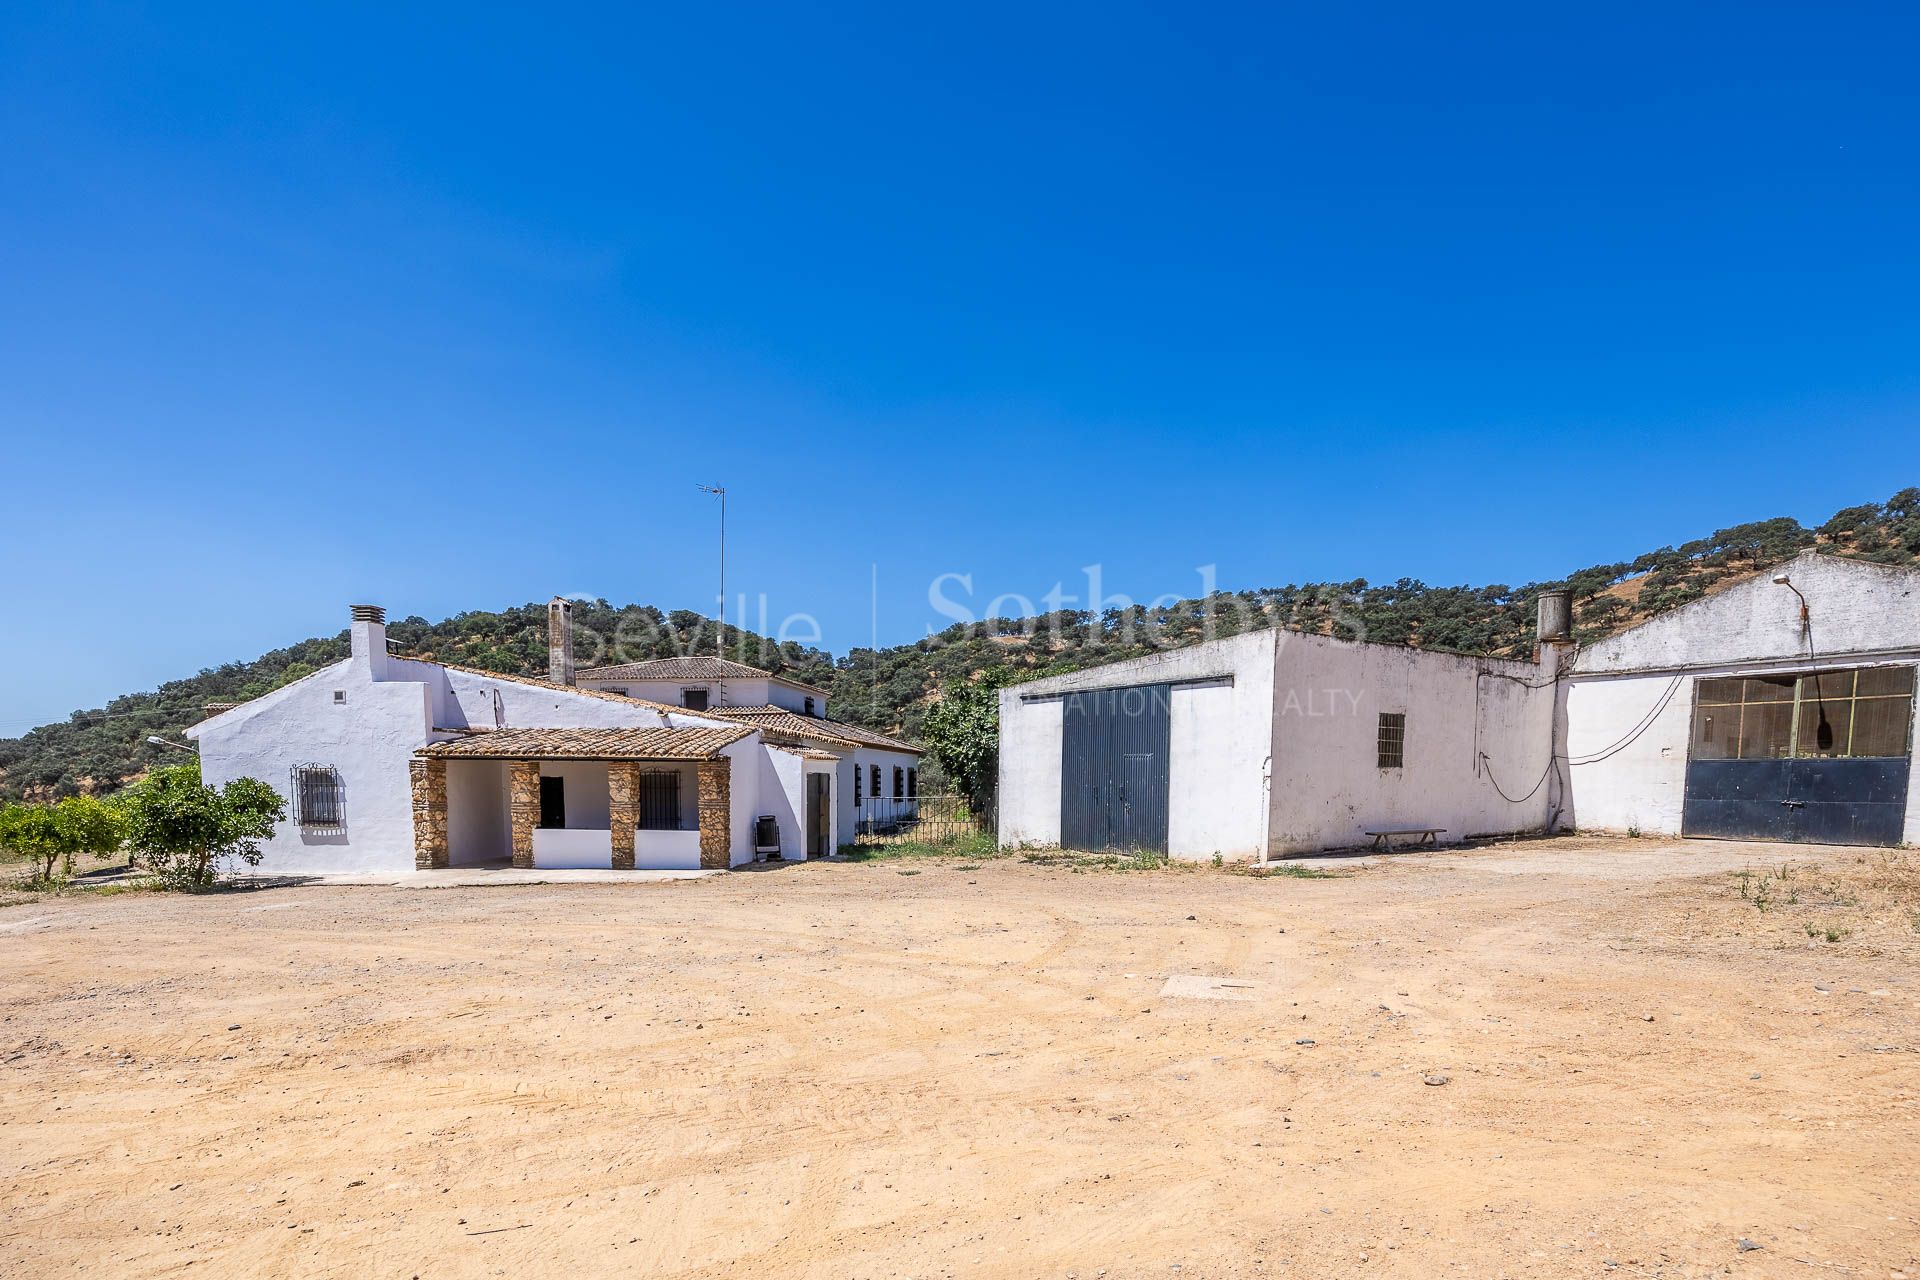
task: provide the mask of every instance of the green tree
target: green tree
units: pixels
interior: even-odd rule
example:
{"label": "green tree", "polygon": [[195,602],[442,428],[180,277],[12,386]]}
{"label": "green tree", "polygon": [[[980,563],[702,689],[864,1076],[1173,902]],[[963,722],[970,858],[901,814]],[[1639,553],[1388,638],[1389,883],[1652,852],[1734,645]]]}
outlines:
{"label": "green tree", "polygon": [[56,883],[56,867],[69,855],[52,805],[38,804],[11,804],[0,810],[0,842],[9,852],[30,862],[33,866],[32,883],[50,887]]}
{"label": "green tree", "polygon": [[243,776],[218,789],[203,784],[197,761],[153,770],[141,783],[128,791],[123,801],[129,843],[140,852],[166,887],[180,889],[210,888],[234,859],[253,867],[262,859],[259,842],[271,836],[277,823],[285,818],[285,802],[266,782]]}
{"label": "green tree", "polygon": [[76,854],[106,855],[116,851],[121,843],[123,826],[115,808],[91,796],[72,796],[53,804],[14,804],[0,810],[0,845],[29,860],[34,865],[33,882],[52,888],[72,876]]}
{"label": "green tree", "polygon": [[89,795],[75,795],[61,800],[54,807],[56,824],[67,846],[66,855],[67,873],[71,874],[73,857],[82,854],[105,858],[117,852],[124,842],[126,826],[124,817],[119,806]]}
{"label": "green tree", "polygon": [[1007,671],[989,668],[972,681],[954,679],[946,684],[939,699],[928,707],[920,728],[926,747],[945,773],[966,796],[974,813],[982,812],[996,778],[998,741],[998,690],[1010,681]]}

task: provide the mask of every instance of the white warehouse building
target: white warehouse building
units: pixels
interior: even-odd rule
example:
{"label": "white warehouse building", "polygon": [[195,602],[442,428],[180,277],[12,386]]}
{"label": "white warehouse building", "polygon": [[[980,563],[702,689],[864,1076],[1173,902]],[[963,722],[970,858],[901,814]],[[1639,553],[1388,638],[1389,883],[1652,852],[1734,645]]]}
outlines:
{"label": "white warehouse building", "polygon": [[1411,837],[1443,840],[1585,827],[1677,835],[1888,845],[1920,839],[1920,799],[1911,785],[1914,670],[1920,659],[1920,572],[1812,553],[1583,649],[1572,644],[1565,594],[1545,595],[1533,661],[1455,655],[1275,630],[1250,633],[1007,688],[1000,692],[999,839],[1002,844],[1158,850],[1180,858],[1262,859]]}
{"label": "white warehouse building", "polygon": [[827,855],[854,839],[882,803],[891,822],[911,820],[917,804],[920,749],[882,734],[827,718],[825,693],[756,668],[714,657],[672,658],[578,672],[572,666],[572,603],[558,598],[549,604],[549,679],[514,676],[389,654],[383,609],[353,605],[348,658],[247,703],[224,707],[185,732],[198,746],[203,780],[216,786],[246,775],[266,781],[288,798],[287,818],[263,846],[263,873],[387,872],[455,867],[724,869],[767,856],[800,859]]}

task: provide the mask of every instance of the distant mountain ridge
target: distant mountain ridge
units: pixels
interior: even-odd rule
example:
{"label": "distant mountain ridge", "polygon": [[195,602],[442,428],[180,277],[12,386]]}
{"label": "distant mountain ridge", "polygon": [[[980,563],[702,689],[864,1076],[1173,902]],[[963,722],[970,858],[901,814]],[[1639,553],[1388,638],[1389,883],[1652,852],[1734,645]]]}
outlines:
{"label": "distant mountain ridge", "polygon": [[[1563,586],[1573,593],[1577,640],[1590,641],[1681,605],[1810,547],[1887,564],[1920,563],[1920,488],[1908,487],[1881,502],[1847,507],[1814,529],[1785,516],[1743,524],[1627,561],[1584,568],[1558,581],[1508,585],[1433,587],[1409,578],[1378,586],[1361,579],[1226,592],[1157,609],[1075,611],[957,625],[911,645],[853,650],[843,657],[727,627],[725,655],[826,690],[834,717],[913,738],[925,711],[945,684],[995,671],[1014,681],[1063,672],[1246,630],[1275,626],[1451,651],[1522,657],[1532,649],[1532,599],[1542,590]],[[110,792],[137,776],[161,756],[147,736],[172,735],[206,717],[207,704],[249,700],[348,655],[345,630],[167,683],[0,742],[0,797],[48,798],[78,792]],[[436,623],[415,616],[388,624],[395,652],[511,674],[541,675],[546,669],[546,607],[543,601],[492,612],[465,612]],[[596,601],[574,607],[575,649],[581,666],[714,652],[713,621],[694,613]]]}

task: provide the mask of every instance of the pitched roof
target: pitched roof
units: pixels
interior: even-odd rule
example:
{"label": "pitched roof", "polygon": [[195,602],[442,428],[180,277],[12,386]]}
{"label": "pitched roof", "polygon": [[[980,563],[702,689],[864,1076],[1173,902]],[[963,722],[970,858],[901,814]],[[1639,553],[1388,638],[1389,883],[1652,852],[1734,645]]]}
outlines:
{"label": "pitched roof", "polygon": [[750,735],[750,728],[735,729],[613,728],[500,729],[457,740],[427,745],[415,754],[432,758],[639,760],[706,760],[715,757],[722,748]]}
{"label": "pitched roof", "polygon": [[[636,704],[660,711],[678,714],[702,714],[688,712],[683,708],[643,698],[563,684],[541,678],[498,672],[454,663],[438,662],[437,665],[466,674],[534,686],[560,692],[621,703]],[[416,659],[412,661],[431,661]]]}
{"label": "pitched roof", "polygon": [[693,656],[660,658],[587,669],[577,673],[575,678],[598,680],[690,680],[769,679],[813,692],[823,691],[788,677],[742,663],[717,657]]}
{"label": "pitched roof", "polygon": [[810,760],[834,761],[842,758],[832,753],[810,748],[769,743],[766,749]]}
{"label": "pitched roof", "polygon": [[924,754],[923,749],[880,733],[841,721],[806,716],[781,707],[770,706],[710,708],[707,713],[751,724],[765,732],[830,741],[849,746],[866,746],[918,755]]}

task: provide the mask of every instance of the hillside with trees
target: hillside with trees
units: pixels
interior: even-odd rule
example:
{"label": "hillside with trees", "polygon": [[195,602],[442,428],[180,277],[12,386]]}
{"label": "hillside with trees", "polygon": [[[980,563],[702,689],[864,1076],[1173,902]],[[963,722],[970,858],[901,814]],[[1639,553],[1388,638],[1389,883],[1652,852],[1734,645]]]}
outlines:
{"label": "hillside with trees", "polygon": [[[1433,587],[1417,580],[1322,582],[1224,592],[1162,608],[1064,612],[954,626],[913,644],[834,655],[728,627],[724,636],[727,655],[825,689],[834,716],[912,738],[949,682],[1020,681],[1258,628],[1278,627],[1449,651],[1521,657],[1531,651],[1533,598],[1542,590],[1565,586],[1573,595],[1577,640],[1589,642],[1694,600],[1810,548],[1892,565],[1920,563],[1920,488],[1905,488],[1884,502],[1848,507],[1814,529],[1785,516],[1743,524],[1624,561],[1583,568],[1556,582]],[[347,656],[345,630],[163,684],[0,742],[0,797],[44,799],[115,791],[163,760],[148,735],[172,735],[206,717],[206,706],[254,698]],[[467,612],[436,622],[413,616],[388,625],[396,653],[514,674],[542,675],[546,667],[546,611],[543,601],[492,612]],[[581,666],[714,651],[713,621],[696,613],[597,601],[575,605],[576,655]]]}

